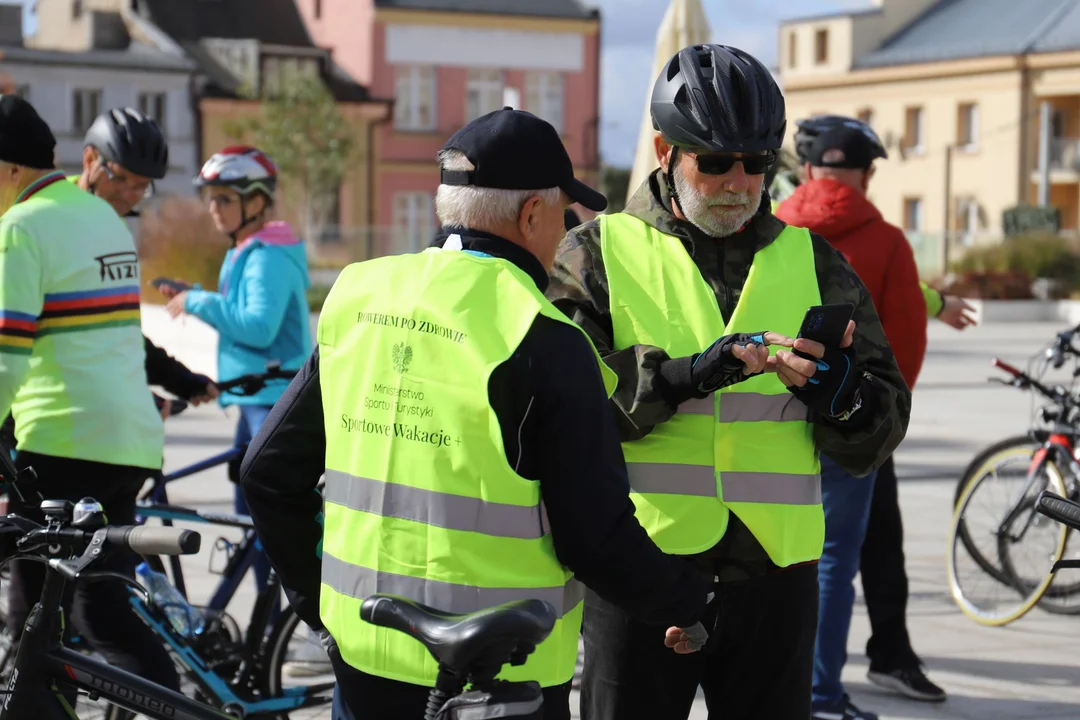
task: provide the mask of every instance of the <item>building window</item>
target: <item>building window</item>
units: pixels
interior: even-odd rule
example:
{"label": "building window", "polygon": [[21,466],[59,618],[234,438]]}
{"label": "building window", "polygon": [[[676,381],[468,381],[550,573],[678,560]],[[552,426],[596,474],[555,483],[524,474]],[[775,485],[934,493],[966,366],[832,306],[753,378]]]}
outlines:
{"label": "building window", "polygon": [[145,92],[138,94],[137,105],[139,112],[146,116],[153,118],[165,133],[167,108],[166,101],[166,94],[162,92]]}
{"label": "building window", "polygon": [[500,109],[503,101],[503,76],[500,70],[472,69],[468,71],[466,98],[466,115],[465,122],[469,122],[481,116]]}
{"label": "building window", "polygon": [[396,69],[395,127],[402,130],[425,131],[434,130],[436,126],[436,87],[435,68],[431,66],[401,66]]}
{"label": "building window", "polygon": [[870,108],[864,108],[858,112],[857,117],[859,120],[872,128],[874,123],[874,111]]}
{"label": "building window", "polygon": [[922,230],[923,224],[923,210],[921,198],[909,198],[904,198],[904,230],[917,232]]}
{"label": "building window", "polygon": [[71,14],[72,20],[79,20],[83,13],[83,5],[82,0],[72,0],[71,10]]}
{"label": "building window", "polygon": [[977,147],[978,141],[979,121],[978,106],[973,103],[964,103],[959,106],[958,111],[957,145],[961,148],[967,150],[973,150]]}
{"label": "building window", "polygon": [[263,91],[271,95],[283,92],[293,83],[315,79],[318,75],[319,64],[315,58],[305,57],[275,56],[264,56],[261,61],[261,80]]}
{"label": "building window", "polygon": [[322,15],[322,4],[321,0],[314,0],[314,8],[313,12],[315,19],[321,19]]}
{"label": "building window", "polygon": [[912,152],[920,153],[924,150],[923,107],[908,107],[905,112],[905,123],[904,146],[905,149]]}
{"label": "building window", "polygon": [[827,29],[818,29],[815,33],[815,62],[820,65],[828,63],[828,41],[829,35]]}
{"label": "building window", "polygon": [[432,241],[434,229],[433,214],[433,198],[429,193],[415,192],[403,192],[394,195],[393,206],[393,223],[395,235],[395,252],[418,252]]}
{"label": "building window", "polygon": [[97,89],[74,89],[73,94],[73,104],[72,129],[74,133],[80,134],[86,132],[101,110],[103,90]]}
{"label": "building window", "polygon": [[562,73],[542,72],[532,72],[526,74],[526,109],[541,118],[551,123],[561,135],[564,130],[564,77]]}
{"label": "building window", "polygon": [[791,30],[788,34],[788,66],[793,69],[797,64],[797,51],[798,47],[797,42],[797,34],[795,30]]}

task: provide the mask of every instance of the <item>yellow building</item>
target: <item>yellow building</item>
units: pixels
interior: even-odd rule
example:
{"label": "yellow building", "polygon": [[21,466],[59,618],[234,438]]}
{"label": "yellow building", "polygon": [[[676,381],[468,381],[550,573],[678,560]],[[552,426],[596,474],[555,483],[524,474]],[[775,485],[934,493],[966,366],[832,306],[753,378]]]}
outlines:
{"label": "yellow building", "polygon": [[1048,201],[1060,210],[1063,230],[1080,229],[1080,2],[1066,0],[875,0],[867,10],[784,21],[779,29],[779,73],[787,100],[790,144],[797,119],[820,113],[850,114],[870,122],[886,144],[890,158],[880,162],[869,195],[887,220],[908,230],[925,274],[934,274],[945,260],[942,239],[948,230],[950,254],[966,246],[1002,237],[1002,212],[1020,203],[1038,202],[1040,127],[1048,126]]}

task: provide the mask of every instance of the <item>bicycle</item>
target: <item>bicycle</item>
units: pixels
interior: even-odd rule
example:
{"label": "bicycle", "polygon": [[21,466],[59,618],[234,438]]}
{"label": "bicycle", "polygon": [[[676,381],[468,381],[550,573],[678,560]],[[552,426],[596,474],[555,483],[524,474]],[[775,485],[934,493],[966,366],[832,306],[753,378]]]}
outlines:
{"label": "bicycle", "polygon": [[[40,600],[29,616],[0,713],[0,720],[20,720],[32,716],[48,720],[69,720],[77,716],[68,698],[74,691],[156,720],[234,720],[245,715],[219,711],[63,646],[62,598],[65,582],[85,582],[109,573],[92,573],[93,564],[112,551],[123,548],[140,554],[173,556],[199,552],[202,538],[197,532],[170,527],[126,526],[105,527],[103,508],[90,497],[75,505],[67,501],[44,501],[41,506],[48,522],[44,526],[12,514],[0,519],[0,537],[15,543],[2,562],[18,557],[43,562],[48,569]],[[441,664],[437,683],[431,694],[425,720],[460,720],[476,716],[477,707],[488,708],[487,717],[533,717],[543,704],[538,683],[509,683],[494,679],[504,664],[520,665],[554,628],[555,614],[551,605],[539,600],[518,601],[466,615],[453,616],[401,598],[379,595],[366,598],[359,613],[365,621],[402,631],[421,642]],[[146,592],[130,578],[122,579],[139,591]]]}
{"label": "bicycle", "polygon": [[[962,479],[949,536],[948,572],[951,595],[961,611],[978,623],[989,626],[1002,626],[1022,617],[1038,604],[1054,612],[1075,612],[1074,596],[1080,595],[1080,584],[1051,587],[1056,576],[1038,563],[1041,556],[1060,561],[1066,551],[1069,529],[1061,525],[1050,526],[1035,510],[1037,494],[1049,488],[1062,495],[1080,496],[1080,467],[1074,449],[1080,418],[1080,399],[1060,385],[1050,387],[996,357],[992,364],[1013,377],[1003,384],[1036,391],[1052,403],[1040,411],[1042,419],[1050,428],[1035,430],[1021,444],[1013,439],[993,446],[985,460],[977,457]],[[1019,489],[1009,494],[1003,510],[991,513],[993,517],[986,530],[973,529],[971,515],[976,499],[1008,487],[1001,468],[1016,459],[1024,468]],[[993,598],[986,602],[976,598],[975,587],[967,587],[960,575],[961,560],[971,556],[980,572],[979,578],[990,578],[992,590],[1005,592],[1005,600]],[[1036,559],[1018,563],[1014,556],[1031,545],[1027,540],[1043,535],[1046,547],[1036,552]],[[1067,351],[1060,346],[1061,334],[1049,357],[1059,368]],[[990,548],[979,547],[979,539],[990,539]]]}
{"label": "bicycle", "polygon": [[22,720],[30,716],[49,720],[69,720],[77,716],[69,698],[73,691],[158,720],[231,720],[235,718],[96,659],[63,646],[62,596],[65,584],[113,574],[89,572],[95,562],[107,553],[119,549],[154,555],[178,555],[198,552],[202,540],[197,532],[175,528],[137,526],[105,527],[101,505],[89,498],[76,506],[66,501],[46,501],[41,504],[48,522],[44,526],[12,514],[0,519],[0,536],[9,541],[16,535],[15,550],[2,559],[4,563],[15,557],[43,562],[48,569],[39,602],[28,617],[0,711],[0,720]]}
{"label": "bicycle", "polygon": [[[290,642],[302,622],[291,608],[279,609],[281,589],[276,573],[271,572],[268,584],[257,597],[245,633],[225,610],[246,574],[261,551],[250,518],[143,501],[139,515],[161,517],[168,527],[175,520],[233,527],[244,530],[244,538],[236,545],[217,539],[238,550],[231,553],[210,606],[200,609],[206,623],[204,630],[194,638],[185,638],[155,615],[153,605],[133,592],[130,601],[134,611],[160,638],[173,655],[183,678],[193,685],[196,696],[217,707],[230,709],[245,717],[260,717],[284,720],[293,711],[327,705],[332,701],[333,682],[287,687],[282,673],[291,653]],[[78,636],[70,635],[67,640],[72,649],[89,652],[89,647]],[[231,381],[228,386],[261,382],[260,374]],[[18,478],[18,472],[7,463],[7,470],[0,464],[0,474]],[[163,564],[154,554],[145,558],[161,572]]]}

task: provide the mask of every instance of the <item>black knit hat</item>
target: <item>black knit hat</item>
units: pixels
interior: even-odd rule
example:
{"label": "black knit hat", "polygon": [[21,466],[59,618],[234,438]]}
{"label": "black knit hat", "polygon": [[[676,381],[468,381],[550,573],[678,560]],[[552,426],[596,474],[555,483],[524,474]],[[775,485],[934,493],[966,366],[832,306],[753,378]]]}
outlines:
{"label": "black knit hat", "polygon": [[48,125],[28,102],[16,95],[3,93],[0,97],[0,161],[41,170],[50,170],[55,168],[54,155],[56,140]]}

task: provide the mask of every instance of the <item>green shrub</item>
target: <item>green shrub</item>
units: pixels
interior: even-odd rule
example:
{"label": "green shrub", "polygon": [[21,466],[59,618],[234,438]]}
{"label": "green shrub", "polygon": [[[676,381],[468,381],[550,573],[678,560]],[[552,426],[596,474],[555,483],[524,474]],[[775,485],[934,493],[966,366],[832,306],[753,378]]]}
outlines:
{"label": "green shrub", "polygon": [[205,289],[216,290],[220,266],[229,247],[229,239],[217,231],[203,204],[197,198],[171,195],[142,211],[138,242],[143,285],[142,298],[144,302],[162,304],[166,301],[163,295],[149,285],[150,281],[159,276],[193,284],[198,283]]}
{"label": "green shrub", "polygon": [[[1057,235],[1038,234],[1006,238],[1001,244],[976,248],[967,253],[950,268],[961,277],[953,284],[965,286],[996,286],[995,297],[1003,296],[1014,297],[1015,287],[1024,276],[1030,279],[1046,278],[1054,281],[1054,297],[1067,297],[1080,290],[1080,253],[1071,242]],[[985,276],[985,280],[979,280],[979,276]],[[1011,286],[1009,290],[1004,289],[1005,285]]]}
{"label": "green shrub", "polygon": [[327,286],[319,285],[312,285],[307,290],[307,297],[311,312],[314,313],[320,312],[324,302],[331,288]]}

